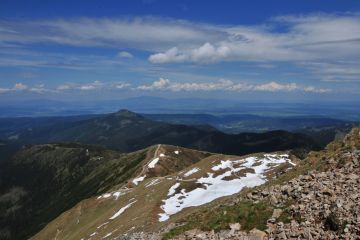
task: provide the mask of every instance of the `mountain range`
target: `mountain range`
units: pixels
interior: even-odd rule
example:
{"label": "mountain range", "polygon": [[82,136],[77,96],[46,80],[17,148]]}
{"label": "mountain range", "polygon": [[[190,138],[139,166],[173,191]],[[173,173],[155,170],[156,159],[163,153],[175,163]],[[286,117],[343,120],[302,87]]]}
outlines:
{"label": "mountain range", "polygon": [[76,142],[86,144],[96,144],[108,147],[123,152],[129,152],[139,150],[160,143],[180,146],[194,149],[220,153],[241,155],[254,152],[283,150],[290,149],[306,150],[319,149],[319,144],[305,134],[288,132],[280,130],[261,133],[250,133],[228,134],[224,133],[209,125],[193,125],[175,124],[164,122],[156,121],[135,113],[126,110],[122,110],[115,113],[100,115],[89,115],[70,117],[64,117],[5,119],[1,119],[0,138],[5,139],[11,144],[19,146],[29,144],[40,144],[62,142]]}

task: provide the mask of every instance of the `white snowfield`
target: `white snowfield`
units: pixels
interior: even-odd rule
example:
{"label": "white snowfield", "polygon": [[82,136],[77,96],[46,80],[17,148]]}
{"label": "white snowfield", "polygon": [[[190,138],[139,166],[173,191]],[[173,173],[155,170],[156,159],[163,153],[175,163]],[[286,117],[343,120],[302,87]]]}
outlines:
{"label": "white snowfield", "polygon": [[176,190],[180,185],[180,183],[177,183],[175,184],[170,188],[168,192],[168,196],[169,196],[173,195],[176,191]]}
{"label": "white snowfield", "polygon": [[154,168],[155,166],[158,162],[160,158],[161,157],[165,157],[165,154],[161,153],[160,155],[159,153],[159,157],[155,158],[149,162],[151,163],[148,164],[148,168]]}
{"label": "white snowfield", "polygon": [[107,199],[111,197],[114,197],[116,201],[117,200],[118,200],[120,196],[122,196],[133,190],[128,188],[124,187],[126,188],[122,188],[117,191],[112,192],[108,193],[105,193],[97,197],[97,199]]}
{"label": "white snowfield", "polygon": [[157,163],[159,160],[159,158],[156,158],[151,161],[150,162],[148,165],[148,168],[154,168]]}
{"label": "white snowfield", "polygon": [[118,211],[111,217],[108,219],[112,220],[118,217],[119,216],[127,209],[136,202],[138,201],[136,200],[135,200],[131,202],[122,208]]}
{"label": "white snowfield", "polygon": [[113,195],[115,197],[115,201],[116,200],[121,196],[125,194],[124,192],[114,192]]}
{"label": "white snowfield", "polygon": [[132,182],[136,185],[137,185],[144,180],[146,176],[141,176],[139,177],[138,177],[134,179],[133,180]]}
{"label": "white snowfield", "polygon": [[110,193],[105,193],[105,194],[98,196],[97,199],[105,198],[105,199],[110,197],[113,195]]}
{"label": "white snowfield", "polygon": [[177,156],[180,152],[179,150],[175,150],[174,152]]}
{"label": "white snowfield", "polygon": [[[169,199],[163,200],[164,204],[160,208],[165,212],[159,214],[159,221],[162,222],[168,220],[170,216],[179,212],[185,208],[190,207],[199,206],[210,202],[218,198],[231,195],[239,192],[246,187],[254,187],[263,184],[267,181],[265,173],[271,169],[284,163],[295,164],[290,161],[288,154],[276,155],[278,154],[265,154],[264,157],[249,157],[239,160],[224,160],[212,167],[212,170],[216,172],[220,170],[227,170],[227,171],[215,177],[215,173],[208,173],[206,177],[202,177],[196,180],[196,183],[201,183],[205,188],[197,188],[191,191],[187,192],[183,189],[178,193],[174,194],[176,189],[180,186],[180,182],[175,184],[169,189]],[[239,172],[246,169],[254,169],[250,171],[246,171],[241,174]],[[230,180],[224,180],[225,177],[231,177]]]}
{"label": "white snowfield", "polygon": [[190,170],[183,175],[184,177],[188,177],[197,172],[201,169],[198,168],[194,168]]}

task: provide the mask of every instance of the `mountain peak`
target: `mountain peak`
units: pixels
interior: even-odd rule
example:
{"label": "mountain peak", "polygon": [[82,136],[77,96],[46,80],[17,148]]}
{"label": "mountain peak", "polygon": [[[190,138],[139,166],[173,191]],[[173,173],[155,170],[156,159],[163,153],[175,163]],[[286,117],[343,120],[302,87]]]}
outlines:
{"label": "mountain peak", "polygon": [[134,112],[130,111],[126,109],[122,109],[114,113],[115,116],[122,117],[129,117],[127,118],[131,117],[129,118],[135,117],[139,117],[143,118],[142,117],[141,115]]}

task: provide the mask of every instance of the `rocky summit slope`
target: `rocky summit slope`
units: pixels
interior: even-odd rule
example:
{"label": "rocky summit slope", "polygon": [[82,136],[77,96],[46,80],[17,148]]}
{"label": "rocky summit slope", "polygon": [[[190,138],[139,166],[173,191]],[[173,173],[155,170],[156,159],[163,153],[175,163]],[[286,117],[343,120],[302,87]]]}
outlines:
{"label": "rocky summit slope", "polygon": [[[360,128],[355,128],[343,141],[333,142],[322,152],[313,153],[293,170],[298,176],[292,178],[294,173],[285,174],[283,179],[278,179],[285,182],[280,184],[269,184],[236,197],[226,204],[231,208],[239,208],[245,202],[251,205],[264,204],[268,207],[254,211],[267,216],[257,219],[265,222],[261,225],[246,226],[242,223],[234,222],[217,232],[211,231],[203,231],[197,228],[185,232],[175,237],[175,239],[360,239],[360,170]],[[262,230],[254,228],[259,226]],[[215,212],[220,210],[216,208]]]}
{"label": "rocky summit slope", "polygon": [[242,157],[219,155],[211,155],[179,171],[160,173],[166,159],[182,154],[181,150],[171,149],[159,149],[156,153],[127,185],[101,195],[87,199],[61,215],[42,230],[33,239],[241,239],[360,239],[359,185],[360,181],[359,163],[360,159],[360,128],[355,128],[343,140],[330,143],[324,151],[310,153],[306,159],[300,161],[286,153],[256,154]]}

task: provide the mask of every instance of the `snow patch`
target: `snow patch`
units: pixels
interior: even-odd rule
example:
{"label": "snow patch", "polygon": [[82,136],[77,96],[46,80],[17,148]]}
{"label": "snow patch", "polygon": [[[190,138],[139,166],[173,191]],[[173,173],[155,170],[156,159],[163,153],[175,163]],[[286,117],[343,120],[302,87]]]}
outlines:
{"label": "snow patch", "polygon": [[115,198],[115,200],[118,200],[119,197],[125,194],[124,192],[114,192],[113,195]]}
{"label": "snow patch", "polygon": [[148,165],[148,168],[154,168],[157,163],[159,160],[159,158],[157,158],[153,159]]}
{"label": "snow patch", "polygon": [[104,199],[111,197],[111,193],[106,193],[98,197],[97,198],[97,199],[106,198]]}
{"label": "snow patch", "polygon": [[102,224],[97,227],[97,229],[98,229],[108,224],[110,222],[106,222]]}
{"label": "snow patch", "polygon": [[133,180],[132,182],[136,185],[138,185],[138,183],[143,181],[144,180],[146,176],[141,176],[139,177],[138,177],[134,179]]}
{"label": "snow patch", "polygon": [[173,195],[176,191],[176,190],[180,185],[180,183],[176,183],[169,189],[168,193],[168,197],[169,196]]}
{"label": "snow patch", "polygon": [[102,198],[106,199],[111,197],[112,196],[116,199],[114,200],[118,200],[119,197],[126,194],[126,193],[130,191],[129,189],[125,188],[119,190],[114,192],[108,193],[103,194],[97,197],[97,199],[102,199]]}
{"label": "snow patch", "polygon": [[181,152],[177,150],[173,152],[176,154],[177,155]]}
{"label": "snow patch", "polygon": [[170,217],[168,214],[164,213],[160,213],[159,215],[160,217],[159,218],[159,222],[163,222],[168,220]]}
{"label": "snow patch", "polygon": [[158,156],[162,157],[165,157],[165,154],[162,153]]}
{"label": "snow patch", "polygon": [[293,166],[295,166],[297,165],[290,160],[287,162]]}
{"label": "snow patch", "polygon": [[108,219],[112,220],[118,217],[119,216],[127,209],[136,202],[138,201],[136,200],[132,202],[131,202],[122,208],[118,211],[111,217]]}
{"label": "snow patch", "polygon": [[184,177],[187,177],[199,171],[201,169],[197,168],[194,168],[190,170],[184,174]]}
{"label": "snow patch", "polygon": [[[288,155],[266,154],[262,158],[254,157],[248,157],[244,159],[232,161],[228,160],[223,161],[211,168],[214,171],[228,169],[227,171],[215,177],[214,173],[208,173],[207,177],[202,177],[196,180],[196,182],[201,184],[206,188],[197,188],[187,193],[184,189],[179,193],[175,194],[175,190],[181,185],[177,183],[170,188],[168,193],[169,199],[163,200],[164,204],[160,208],[165,212],[159,214],[159,221],[162,222],[168,220],[170,216],[179,212],[185,208],[190,207],[199,206],[210,202],[218,198],[232,195],[239,192],[246,187],[254,187],[263,184],[267,181],[265,174],[267,171],[283,163],[289,162]],[[235,174],[238,172],[249,168],[253,169],[253,172],[244,172],[245,176],[240,177]],[[223,179],[227,177],[235,177],[234,179],[228,180]]]}
{"label": "snow patch", "polygon": [[144,186],[147,188],[151,186],[153,186],[158,184],[162,181],[159,179],[155,179],[151,181]]}
{"label": "snow patch", "polygon": [[221,163],[213,167],[212,168],[213,171],[217,171],[222,169],[231,168],[232,168],[233,163],[231,163],[233,162],[229,160],[223,161],[223,160],[220,162]]}
{"label": "snow patch", "polygon": [[108,233],[103,237],[103,239],[108,237],[112,235],[112,232]]}

